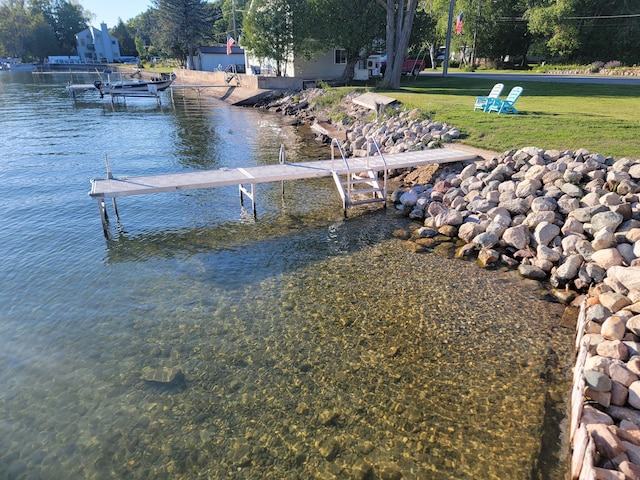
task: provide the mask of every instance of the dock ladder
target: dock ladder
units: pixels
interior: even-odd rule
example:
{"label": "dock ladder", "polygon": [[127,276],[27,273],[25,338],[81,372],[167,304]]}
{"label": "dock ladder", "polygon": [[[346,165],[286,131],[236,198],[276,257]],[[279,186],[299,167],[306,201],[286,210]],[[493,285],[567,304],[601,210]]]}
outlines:
{"label": "dock ladder", "polygon": [[[348,208],[353,206],[374,203],[383,203],[386,208],[386,199],[388,172],[386,162],[378,144],[373,136],[367,138],[367,161],[365,167],[351,167],[338,140],[334,138],[331,143],[331,173],[343,202],[343,211],[346,218]],[[369,167],[369,161],[372,144],[382,160],[384,168],[383,183],[381,187],[378,172]],[[342,168],[337,169],[334,167],[335,153],[336,147],[342,158]]]}

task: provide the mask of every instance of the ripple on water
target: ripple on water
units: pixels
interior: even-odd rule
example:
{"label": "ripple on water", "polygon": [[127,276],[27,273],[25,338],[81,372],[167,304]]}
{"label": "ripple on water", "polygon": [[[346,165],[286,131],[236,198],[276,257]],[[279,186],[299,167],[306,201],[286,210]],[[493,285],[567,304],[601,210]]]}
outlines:
{"label": "ripple on water", "polygon": [[[562,464],[539,453],[542,439],[557,437],[561,429],[543,432],[548,417],[563,418],[573,335],[556,327],[562,307],[544,302],[508,272],[479,270],[473,263],[406,251],[398,240],[388,240],[393,219],[375,215],[343,221],[334,188],[319,182],[288,184],[286,206],[279,185],[259,189],[259,224],[237,217],[237,192],[198,192],[121,201],[122,225],[111,242],[102,241],[96,207],[87,200],[88,178],[104,172],[103,150],[111,153],[113,171],[134,175],[151,172],[214,167],[222,160],[244,165],[247,148],[255,149],[258,164],[277,157],[279,123],[255,112],[216,105],[168,112],[135,104],[113,109],[56,101],[57,86],[35,86],[48,95],[27,97],[43,107],[22,101],[20,110],[31,114],[0,117],[12,140],[27,139],[6,151],[0,176],[8,193],[2,233],[4,265],[0,360],[4,383],[0,393],[0,478],[303,478],[497,478],[564,478]],[[141,378],[145,372],[160,371],[184,380],[168,385]],[[59,128],[37,111],[49,108],[68,123]],[[261,134],[240,149],[231,139],[252,133]],[[49,177],[59,194],[54,200],[41,180]],[[143,136],[153,124],[158,137]],[[539,464],[552,465],[538,476]],[[92,150],[78,155],[85,144]]]}
{"label": "ripple on water", "polygon": [[[55,370],[54,381],[43,381],[31,394],[50,404],[57,413],[44,419],[25,411],[21,422],[39,421],[44,437],[37,440],[57,447],[52,451],[33,448],[33,442],[24,443],[21,453],[24,470],[72,472],[85,478],[120,478],[160,478],[237,475],[241,478],[363,478],[369,470],[381,476],[401,472],[404,478],[530,478],[537,464],[548,392],[567,384],[549,365],[553,343],[549,333],[562,311],[559,306],[544,303],[531,292],[519,291],[508,273],[480,271],[474,264],[404,251],[397,240],[387,242],[253,283],[226,296],[207,294],[213,287],[205,281],[196,282],[163,303],[142,304],[120,334],[110,326],[96,324],[97,332],[109,328],[109,349],[94,348],[90,359],[102,367],[85,369],[80,365],[69,365],[62,375],[57,364],[31,366]],[[157,387],[139,378],[144,367],[180,367],[187,379],[184,385]],[[172,279],[146,286],[147,298],[158,298],[154,290],[167,288]],[[24,441],[17,428],[11,442]],[[548,478],[563,478],[560,470]],[[85,405],[79,414],[72,406]],[[48,460],[55,454],[58,464]]]}

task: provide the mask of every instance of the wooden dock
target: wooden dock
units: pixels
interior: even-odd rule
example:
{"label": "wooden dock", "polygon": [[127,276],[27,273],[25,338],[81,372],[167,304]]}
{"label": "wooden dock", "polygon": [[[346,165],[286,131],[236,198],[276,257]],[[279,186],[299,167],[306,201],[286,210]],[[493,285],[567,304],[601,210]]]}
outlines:
{"label": "wooden dock", "polygon": [[[241,203],[243,193],[251,198],[253,211],[255,215],[255,202],[254,189],[256,184],[263,183],[304,179],[331,177],[336,173],[341,175],[361,171],[370,170],[376,172],[435,164],[458,162],[477,158],[477,154],[449,148],[412,151],[395,154],[385,154],[383,159],[380,155],[358,158],[348,158],[348,166],[342,159],[287,163],[283,161],[282,151],[280,163],[269,165],[240,168],[228,168],[136,177],[113,178],[107,159],[107,179],[92,179],[89,196],[98,201],[105,234],[108,236],[106,212],[104,205],[104,198],[113,198],[115,214],[118,216],[114,198],[127,196],[235,185],[239,185]],[[251,191],[246,189],[244,185],[250,185]]]}

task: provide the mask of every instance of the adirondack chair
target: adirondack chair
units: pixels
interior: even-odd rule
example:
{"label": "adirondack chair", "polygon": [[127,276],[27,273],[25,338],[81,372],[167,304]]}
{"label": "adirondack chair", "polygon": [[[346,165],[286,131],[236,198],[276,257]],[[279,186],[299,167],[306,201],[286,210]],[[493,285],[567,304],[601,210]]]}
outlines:
{"label": "adirondack chair", "polygon": [[488,96],[482,96],[476,97],[474,108],[474,111],[480,109],[485,111],[492,102],[494,100],[498,98],[502,91],[504,87],[503,83],[499,83],[494,85]]}
{"label": "adirondack chair", "polygon": [[524,88],[517,86],[512,88],[506,99],[502,100],[496,100],[487,108],[487,112],[497,111],[498,114],[503,113],[519,114],[517,110],[514,106],[514,104],[521,94]]}

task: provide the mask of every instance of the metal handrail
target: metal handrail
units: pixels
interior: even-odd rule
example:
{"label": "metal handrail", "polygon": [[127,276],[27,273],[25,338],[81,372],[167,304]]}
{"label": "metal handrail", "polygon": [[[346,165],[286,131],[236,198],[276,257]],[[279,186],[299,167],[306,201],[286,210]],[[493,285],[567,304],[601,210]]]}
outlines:
{"label": "metal handrail", "polygon": [[[388,173],[387,162],[375,137],[375,135],[370,135],[366,137],[367,143],[367,153],[369,154],[370,149],[369,148],[370,143],[373,143],[374,146],[383,163],[384,167],[383,194],[386,202],[387,187]],[[369,156],[371,155],[367,155],[367,163]]]}
{"label": "metal handrail", "polygon": [[348,172],[349,170],[349,165],[347,159],[340,143],[337,138],[333,138],[331,141],[331,159],[332,161],[331,166],[331,170],[335,171],[334,166],[335,152],[334,147],[334,143],[338,149],[340,153],[344,164]]}

